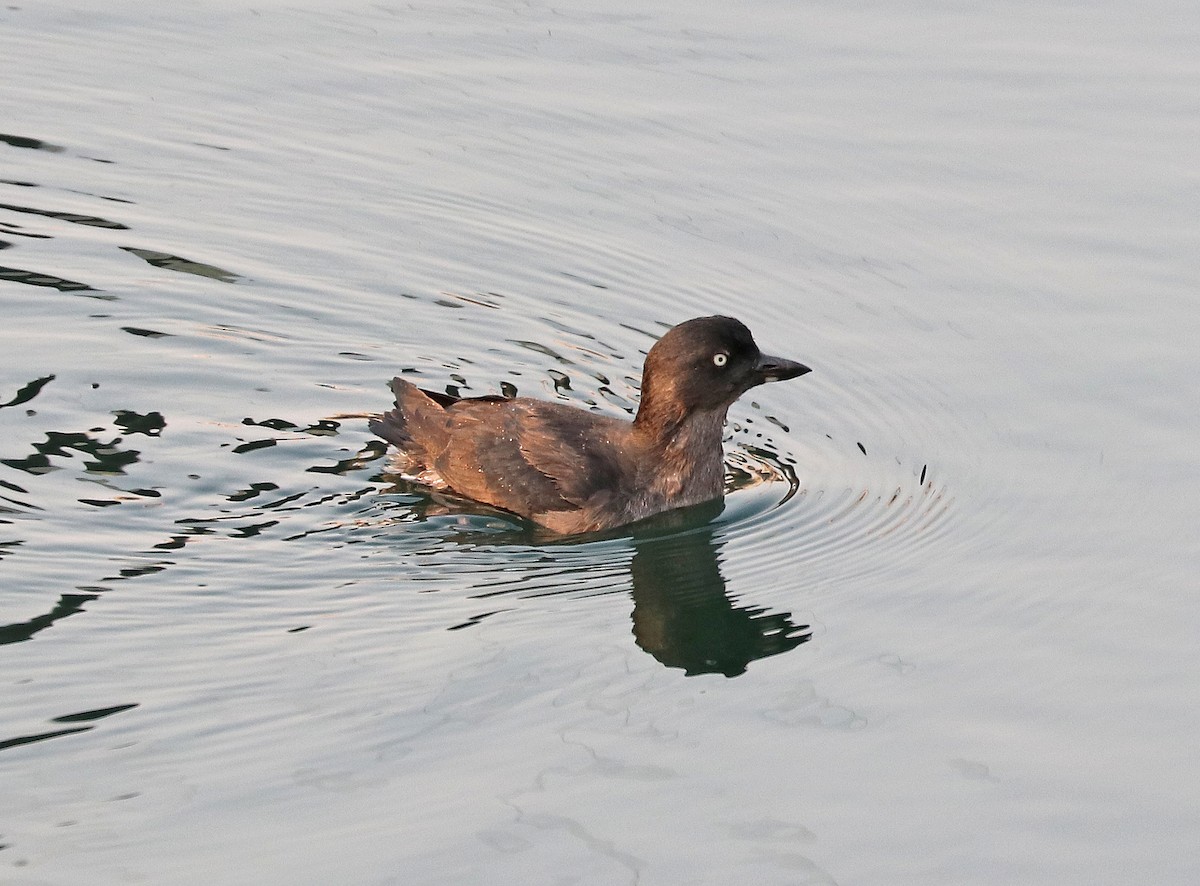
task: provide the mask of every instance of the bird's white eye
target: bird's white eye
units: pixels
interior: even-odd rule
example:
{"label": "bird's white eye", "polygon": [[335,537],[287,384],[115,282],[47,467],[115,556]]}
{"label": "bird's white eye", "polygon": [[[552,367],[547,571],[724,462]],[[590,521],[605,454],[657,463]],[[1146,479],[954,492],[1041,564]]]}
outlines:
{"label": "bird's white eye", "polygon": [[718,367],[724,367],[728,361],[728,355],[723,352],[717,352],[712,359],[714,364]]}

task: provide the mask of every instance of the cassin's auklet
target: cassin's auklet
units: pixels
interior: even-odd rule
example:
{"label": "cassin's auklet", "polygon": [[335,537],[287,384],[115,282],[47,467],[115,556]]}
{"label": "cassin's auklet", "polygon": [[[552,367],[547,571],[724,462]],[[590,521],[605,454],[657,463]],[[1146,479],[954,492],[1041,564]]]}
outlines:
{"label": "cassin's auklet", "polygon": [[811,370],[801,363],[762,354],[745,325],[730,317],[712,316],[689,320],[670,329],[649,351],[643,371],[639,409],[632,423],[565,404],[522,397],[455,398],[422,390],[402,378],[392,379],[396,408],[370,421],[371,430],[403,451],[403,471],[422,482],[518,514],[554,532],[568,534],[609,529],[669,510],[719,498],[723,493],[723,427],[729,406],[745,391],[761,383],[795,378]]}

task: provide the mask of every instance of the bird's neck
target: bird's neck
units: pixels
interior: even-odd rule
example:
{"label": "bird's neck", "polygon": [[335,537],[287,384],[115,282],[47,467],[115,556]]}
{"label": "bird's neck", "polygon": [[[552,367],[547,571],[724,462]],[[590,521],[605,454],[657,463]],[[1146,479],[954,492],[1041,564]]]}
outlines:
{"label": "bird's neck", "polygon": [[634,423],[635,430],[645,445],[655,453],[656,483],[671,487],[662,489],[665,494],[702,501],[719,496],[723,490],[724,466],[722,442],[726,409],[707,411],[662,410],[651,402],[649,411],[644,400]]}

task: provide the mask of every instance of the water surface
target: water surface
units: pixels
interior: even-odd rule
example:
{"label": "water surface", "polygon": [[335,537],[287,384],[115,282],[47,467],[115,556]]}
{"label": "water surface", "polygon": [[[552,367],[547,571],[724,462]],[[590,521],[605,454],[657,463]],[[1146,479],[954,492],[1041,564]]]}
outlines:
{"label": "water surface", "polygon": [[[1197,877],[1197,505],[1198,374],[1200,14],[1184,4],[750,4],[651,9],[600,0],[564,8],[532,4],[136,7],[130,4],[22,5],[0,11],[5,114],[0,117],[0,566],[0,878],[17,883],[921,883],[1192,883]],[[634,410],[643,353],[675,321],[718,311],[743,318],[763,348],[813,365],[811,376],[751,392],[730,413],[726,501],[596,538],[550,540],[510,517],[396,483],[362,416],[388,407],[392,374],[467,395],[520,392],[620,415]]]}

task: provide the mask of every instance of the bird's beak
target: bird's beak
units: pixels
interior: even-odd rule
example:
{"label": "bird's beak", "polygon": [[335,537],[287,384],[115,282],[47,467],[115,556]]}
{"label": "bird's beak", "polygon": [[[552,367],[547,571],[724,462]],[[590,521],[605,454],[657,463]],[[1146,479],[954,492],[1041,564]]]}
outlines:
{"label": "bird's beak", "polygon": [[796,378],[811,371],[810,367],[795,361],[784,358],[766,355],[761,355],[754,368],[754,372],[758,383],[772,382]]}

